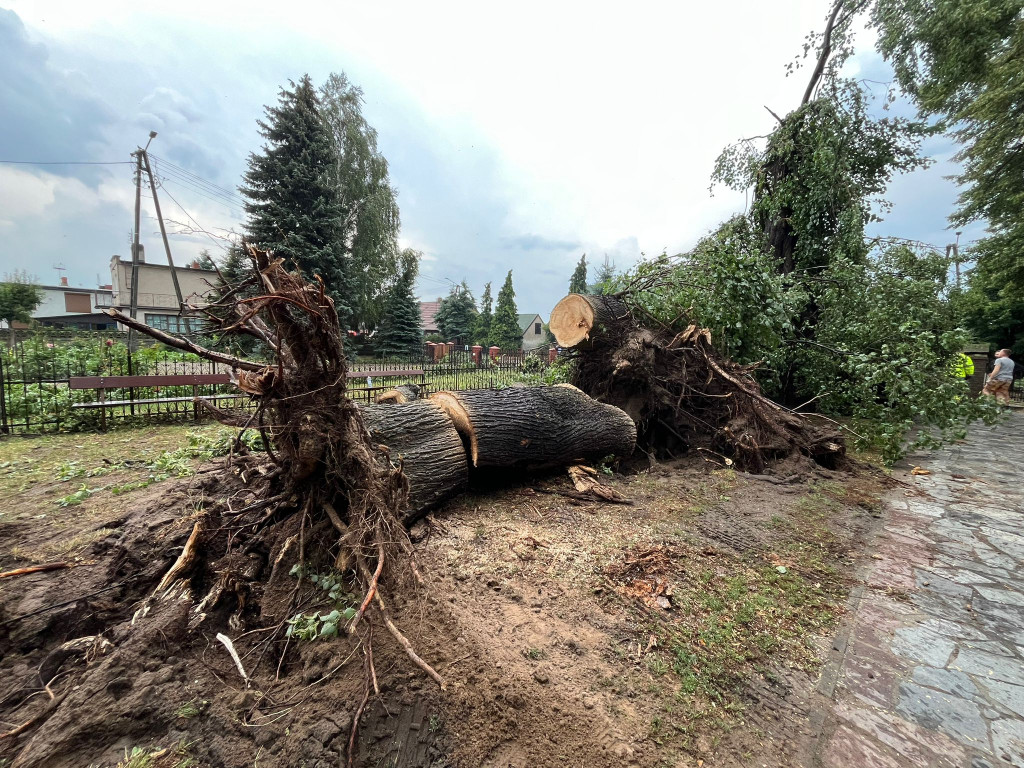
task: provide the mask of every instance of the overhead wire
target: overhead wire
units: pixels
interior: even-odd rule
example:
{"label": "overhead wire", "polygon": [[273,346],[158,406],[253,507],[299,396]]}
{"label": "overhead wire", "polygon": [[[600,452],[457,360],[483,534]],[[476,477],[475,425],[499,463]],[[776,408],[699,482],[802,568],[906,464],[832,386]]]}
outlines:
{"label": "overhead wire", "polygon": [[174,197],[164,186],[164,194],[179,208],[198,230],[204,234],[218,247],[228,253],[228,247],[219,239],[213,235],[200,224]]}
{"label": "overhead wire", "polygon": [[0,164],[14,164],[37,165],[122,165],[120,164],[134,165],[134,161],[42,161],[14,160],[0,159]]}
{"label": "overhead wire", "polygon": [[226,197],[230,199],[243,200],[237,191],[223,187],[207,179],[172,162],[151,154],[148,156],[154,161],[155,165],[162,167],[165,171],[177,176],[191,181],[210,190],[212,192]]}

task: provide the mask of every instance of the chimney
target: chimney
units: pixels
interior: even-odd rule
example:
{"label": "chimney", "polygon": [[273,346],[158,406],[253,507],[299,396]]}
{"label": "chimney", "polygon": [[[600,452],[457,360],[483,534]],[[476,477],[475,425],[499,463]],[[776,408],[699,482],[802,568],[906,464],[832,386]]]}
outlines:
{"label": "chimney", "polygon": [[68,278],[65,276],[61,276],[60,279],[60,285],[63,287],[68,287]]}
{"label": "chimney", "polygon": [[193,260],[192,264],[192,268],[197,270],[201,268],[199,260]]}

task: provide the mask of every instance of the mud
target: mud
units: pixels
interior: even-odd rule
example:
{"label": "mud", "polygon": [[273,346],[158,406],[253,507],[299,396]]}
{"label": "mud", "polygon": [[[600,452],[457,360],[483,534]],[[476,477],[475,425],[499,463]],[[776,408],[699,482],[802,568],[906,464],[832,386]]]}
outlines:
{"label": "mud", "polygon": [[[393,607],[396,622],[448,684],[444,693],[417,669],[383,630],[374,636],[374,665],[382,694],[372,695],[357,737],[356,765],[501,767],[661,765],[741,765],[752,751],[764,765],[787,765],[807,742],[806,698],[814,683],[814,669],[794,668],[784,656],[767,657],[736,697],[737,714],[726,722],[701,721],[683,742],[656,729],[654,723],[687,721],[677,682],[652,672],[651,609],[618,594],[604,570],[645,544],[683,547],[686,558],[726,572],[738,558],[770,559],[787,533],[769,522],[792,515],[808,492],[807,475],[782,484],[711,472],[713,467],[691,462],[601,478],[636,502],[632,508],[589,503],[538,492],[526,481],[464,497],[434,514],[416,531],[417,559],[427,585],[403,595]],[[260,615],[245,615],[243,626],[228,628],[232,606],[208,618],[198,631],[188,631],[189,597],[160,601],[132,623],[189,535],[197,501],[239,493],[239,483],[212,472],[154,486],[137,495],[124,513],[79,520],[79,533],[111,531],[78,553],[75,567],[0,583],[0,735],[24,726],[23,731],[0,740],[0,766],[15,768],[114,766],[134,748],[168,750],[157,766],[346,766],[353,714],[365,692],[364,660],[356,644],[343,637],[329,641],[265,643],[268,629],[285,616],[292,583],[284,562],[258,596]],[[830,506],[829,539],[823,549],[833,564],[849,562],[873,520],[869,502],[876,482],[821,470],[812,482],[864,487],[854,502]],[[5,568],[14,562],[8,552],[43,549],[57,533],[24,520],[0,525],[0,551]],[[66,659],[47,689],[38,677],[41,663],[60,644],[81,637],[101,637],[111,645]],[[216,635],[217,631],[231,636],[254,685],[247,687]],[[313,590],[302,598],[302,611],[317,610],[319,596]],[[536,487],[567,488],[566,480],[550,475]],[[664,577],[682,583],[684,577],[671,569]]]}

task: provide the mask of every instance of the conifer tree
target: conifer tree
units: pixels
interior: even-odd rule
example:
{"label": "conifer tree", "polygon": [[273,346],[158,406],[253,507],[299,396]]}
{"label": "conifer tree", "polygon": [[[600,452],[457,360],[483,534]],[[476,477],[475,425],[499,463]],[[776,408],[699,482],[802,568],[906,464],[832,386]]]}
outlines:
{"label": "conifer tree", "polygon": [[569,286],[569,293],[583,294],[587,293],[587,265],[585,253],[583,254],[570,279]]}
{"label": "conifer tree", "polygon": [[491,289],[491,282],[486,282],[480,304],[480,311],[477,317],[475,335],[475,343],[481,345],[488,346],[491,327],[493,314],[492,309],[493,305]]}
{"label": "conifer tree", "polygon": [[492,322],[490,340],[491,344],[504,350],[520,349],[522,342],[522,332],[519,325],[512,278],[512,273],[510,269],[503,285],[498,294],[496,306]]}
{"label": "conifer tree", "polygon": [[602,295],[611,293],[616,272],[615,264],[609,258],[606,253],[603,262],[598,271],[595,281],[589,288],[589,292],[593,294]]}
{"label": "conifer tree", "polygon": [[419,305],[413,294],[413,288],[418,270],[420,254],[412,249],[405,249],[400,256],[402,269],[398,279],[391,287],[384,303],[382,315],[375,338],[378,352],[386,356],[403,357],[416,357],[422,352],[423,336],[420,321]]}
{"label": "conifer tree", "polygon": [[249,199],[246,205],[248,239],[256,246],[271,250],[310,277],[319,275],[333,300],[344,330],[352,326],[350,275],[343,243],[343,212],[336,181],[336,150],[334,138],[321,113],[321,103],[307,74],[298,83],[280,91],[277,105],[265,107],[266,119],[258,121],[260,133],[266,141],[261,153],[251,153],[241,192]]}
{"label": "conifer tree", "polygon": [[453,286],[448,297],[442,300],[441,306],[435,316],[438,327],[445,341],[450,341],[462,344],[471,343],[476,328],[477,310],[474,298],[466,282],[464,281],[459,285]]}

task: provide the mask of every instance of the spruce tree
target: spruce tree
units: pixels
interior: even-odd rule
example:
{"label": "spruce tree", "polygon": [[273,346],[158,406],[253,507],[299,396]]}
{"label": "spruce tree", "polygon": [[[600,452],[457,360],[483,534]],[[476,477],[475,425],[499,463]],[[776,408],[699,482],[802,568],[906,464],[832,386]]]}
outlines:
{"label": "spruce tree", "polygon": [[258,121],[260,133],[266,141],[261,153],[251,153],[241,192],[249,199],[246,204],[248,240],[256,246],[273,251],[307,276],[319,275],[333,300],[343,329],[351,328],[352,316],[350,278],[342,236],[343,212],[336,181],[336,150],[334,138],[321,113],[320,101],[308,75],[288,89],[281,89],[277,106],[265,107],[266,120]]}
{"label": "spruce tree", "polygon": [[419,253],[411,249],[405,249],[401,255],[402,270],[398,279],[390,289],[384,302],[382,315],[375,337],[377,351],[383,355],[397,357],[417,357],[423,352],[423,337],[420,321],[419,305],[413,294],[413,288],[418,270]]}
{"label": "spruce tree", "polygon": [[512,271],[510,270],[498,294],[495,312],[492,322],[490,340],[491,344],[505,350],[521,349],[522,341],[522,332],[519,325],[518,316],[512,279]]}
{"label": "spruce tree", "polygon": [[438,327],[445,341],[449,341],[464,344],[470,343],[473,339],[473,335],[476,327],[477,311],[475,301],[465,280],[459,285],[453,286],[448,297],[442,300],[441,306],[435,316]]}
{"label": "spruce tree", "polygon": [[587,293],[587,265],[585,253],[583,254],[570,279],[569,286],[569,293],[583,294]]}
{"label": "spruce tree", "polygon": [[474,340],[476,344],[487,346],[489,343],[490,332],[493,314],[492,309],[493,305],[491,289],[491,282],[486,282],[480,304],[480,311],[477,317],[475,335]]}
{"label": "spruce tree", "polygon": [[589,292],[593,294],[602,295],[613,293],[613,283],[616,273],[615,265],[606,254],[603,262],[599,269],[594,283],[589,286]]}

